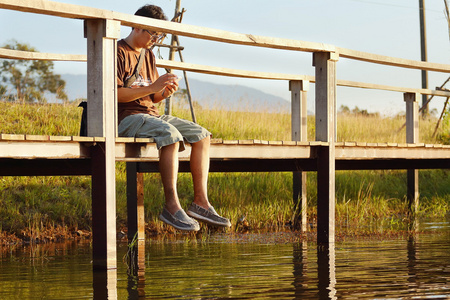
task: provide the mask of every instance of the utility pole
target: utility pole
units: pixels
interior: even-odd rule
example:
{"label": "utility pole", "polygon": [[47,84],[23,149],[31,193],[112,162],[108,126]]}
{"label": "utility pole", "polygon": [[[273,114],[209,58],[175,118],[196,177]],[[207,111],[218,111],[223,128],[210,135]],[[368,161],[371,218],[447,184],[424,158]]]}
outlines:
{"label": "utility pole", "polygon": [[[421,61],[427,61],[427,57],[426,34],[425,10],[424,0],[419,0],[420,25],[421,48]],[[426,70],[422,70],[421,72],[422,82],[422,88],[424,89],[428,89],[428,74]],[[422,95],[422,115],[423,117],[427,115],[428,115],[427,95]]]}
{"label": "utility pole", "polygon": [[448,0],[444,0],[445,8],[445,12],[444,10],[448,24],[449,34],[449,39],[450,37],[450,20],[449,7],[447,1]]}

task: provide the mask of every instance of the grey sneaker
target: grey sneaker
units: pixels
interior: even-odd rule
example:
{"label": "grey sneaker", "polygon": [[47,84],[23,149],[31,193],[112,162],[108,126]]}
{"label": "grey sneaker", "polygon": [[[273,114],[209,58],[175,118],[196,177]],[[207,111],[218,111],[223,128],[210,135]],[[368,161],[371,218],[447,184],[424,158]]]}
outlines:
{"label": "grey sneaker", "polygon": [[230,221],[226,218],[222,217],[218,215],[214,208],[211,206],[207,209],[201,207],[194,203],[192,203],[187,212],[187,214],[191,217],[204,222],[210,225],[226,227],[231,227],[231,225]]}
{"label": "grey sneaker", "polygon": [[201,228],[200,227],[199,223],[195,220],[189,217],[182,209],[178,210],[175,214],[172,215],[165,207],[164,209],[161,214],[160,213],[159,219],[165,223],[172,226],[177,229],[181,230],[190,231],[197,231]]}

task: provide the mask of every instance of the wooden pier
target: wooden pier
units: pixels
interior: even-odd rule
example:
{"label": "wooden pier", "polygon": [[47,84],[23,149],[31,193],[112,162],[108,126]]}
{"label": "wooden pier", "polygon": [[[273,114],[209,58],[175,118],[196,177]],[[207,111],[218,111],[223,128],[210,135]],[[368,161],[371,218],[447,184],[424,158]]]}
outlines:
{"label": "wooden pier", "polygon": [[[311,53],[315,72],[315,76],[246,71],[163,60],[156,61],[159,67],[224,76],[283,80],[288,81],[291,94],[291,117],[292,141],[232,140],[213,140],[211,144],[211,172],[293,172],[294,179],[293,196],[301,208],[302,229],[306,230],[306,197],[305,192],[306,172],[317,172],[318,243],[323,244],[335,243],[335,170],[388,169],[408,169],[408,199],[413,210],[418,200],[418,169],[450,168],[450,146],[421,144],[419,138],[419,113],[418,102],[421,95],[450,97],[450,92],[438,90],[414,89],[340,80],[336,77],[336,68],[341,58],[411,69],[450,73],[450,65],[438,64],[384,56],[341,48],[326,44],[249,35],[146,18],[86,7],[47,1],[13,0],[0,0],[0,9],[6,9],[83,20],[85,36],[87,45],[87,56],[28,52],[0,49],[0,58],[19,59],[86,61],[88,72],[88,137],[13,135],[5,133],[0,135],[0,176],[69,175],[88,175],[92,176],[93,246],[94,269],[115,269],[117,265],[116,236],[115,161],[127,161],[129,239],[137,233],[139,241],[144,241],[143,218],[142,173],[157,172],[158,152],[152,139],[121,138],[116,136],[116,107],[117,99],[115,50],[121,26],[131,26],[199,39],[256,47],[262,47]],[[378,143],[339,143],[335,141],[336,131],[336,86],[384,90],[402,93],[405,102],[407,139],[404,144]],[[315,84],[316,126],[314,141],[308,141],[306,135],[306,101],[310,84]],[[180,172],[189,171],[188,158],[191,150],[188,146],[186,151],[180,154]]]}

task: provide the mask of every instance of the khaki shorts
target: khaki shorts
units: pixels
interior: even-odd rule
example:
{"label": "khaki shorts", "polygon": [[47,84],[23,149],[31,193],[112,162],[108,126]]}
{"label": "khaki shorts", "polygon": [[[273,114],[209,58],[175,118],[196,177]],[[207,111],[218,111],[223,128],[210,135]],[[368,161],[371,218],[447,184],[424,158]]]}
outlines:
{"label": "khaki shorts", "polygon": [[180,142],[180,151],[185,150],[184,140],[190,143],[195,143],[211,135],[211,133],[196,123],[168,115],[163,115],[159,117],[152,116],[148,114],[136,114],[125,117],[118,126],[119,136],[126,137],[151,138],[155,140],[158,149],[164,146]]}

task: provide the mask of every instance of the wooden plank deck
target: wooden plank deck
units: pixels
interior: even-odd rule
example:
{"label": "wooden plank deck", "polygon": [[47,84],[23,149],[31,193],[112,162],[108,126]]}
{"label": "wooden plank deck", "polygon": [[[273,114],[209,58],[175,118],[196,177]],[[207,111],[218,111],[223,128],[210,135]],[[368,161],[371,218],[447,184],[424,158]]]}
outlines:
{"label": "wooden plank deck", "polygon": [[[238,171],[317,171],[315,164],[318,149],[324,146],[328,147],[330,143],[322,142],[277,141],[249,140],[232,140],[212,139],[211,144],[211,151],[212,172],[221,172],[220,165],[222,164],[225,172],[233,170]],[[336,165],[336,170],[353,169],[374,169],[443,168],[446,160],[450,160],[450,145],[431,144],[381,143],[339,142],[334,144]],[[1,161],[40,160],[51,161],[74,160],[78,161],[91,158],[91,146],[97,143],[105,143],[105,137],[56,136],[0,134],[0,157]],[[118,137],[115,144],[115,161],[134,162],[158,162],[158,151],[152,139]],[[187,146],[185,151],[180,153],[180,162],[188,161],[191,147]],[[9,172],[15,173],[2,167],[1,174],[5,175]],[[232,167],[234,160],[244,165]],[[250,164],[256,164],[253,168],[247,169]]]}

